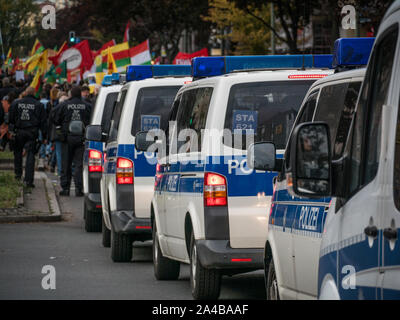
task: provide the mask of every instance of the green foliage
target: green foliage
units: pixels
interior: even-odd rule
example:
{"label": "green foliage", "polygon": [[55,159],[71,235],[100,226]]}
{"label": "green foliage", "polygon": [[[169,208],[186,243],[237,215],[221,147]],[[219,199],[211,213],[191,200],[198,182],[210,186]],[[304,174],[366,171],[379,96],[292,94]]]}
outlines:
{"label": "green foliage", "polygon": [[39,7],[33,3],[33,0],[0,0],[0,24],[4,46],[5,54],[7,54],[9,48],[13,47],[13,56],[19,55],[19,46],[28,47],[28,44],[32,42],[32,33],[34,29],[34,15],[39,12]]}
{"label": "green foliage", "polygon": [[0,208],[12,208],[16,206],[16,199],[20,196],[20,192],[22,185],[14,179],[12,172],[0,171]]}
{"label": "green foliage", "polygon": [[[270,31],[266,32],[262,23],[258,20],[244,11],[238,8],[234,3],[227,0],[209,0],[209,15],[204,18],[204,20],[212,22],[217,28],[222,30],[226,28],[231,31],[225,37],[235,44],[234,54],[244,55],[259,54],[267,54],[270,49]],[[267,5],[263,5],[258,9],[254,9],[257,15],[265,16],[265,19],[269,19],[269,8]]]}

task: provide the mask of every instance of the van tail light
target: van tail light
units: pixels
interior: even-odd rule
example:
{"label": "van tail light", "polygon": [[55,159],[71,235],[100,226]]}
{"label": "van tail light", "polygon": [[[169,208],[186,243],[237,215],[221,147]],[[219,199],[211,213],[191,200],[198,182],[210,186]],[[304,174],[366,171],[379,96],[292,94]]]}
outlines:
{"label": "van tail light", "polygon": [[154,188],[156,191],[156,188],[160,181],[162,177],[161,170],[161,165],[158,163],[156,166],[156,170],[155,181]]}
{"label": "van tail light", "polygon": [[133,184],[133,163],[131,160],[124,158],[117,158],[116,176],[117,184],[121,185],[124,184]]}
{"label": "van tail light", "polygon": [[89,150],[89,155],[88,162],[89,172],[102,172],[102,154],[100,151],[96,150]]}
{"label": "van tail light", "polygon": [[204,203],[206,207],[215,206],[227,206],[227,189],[226,178],[218,174],[212,173],[205,173],[204,180]]}

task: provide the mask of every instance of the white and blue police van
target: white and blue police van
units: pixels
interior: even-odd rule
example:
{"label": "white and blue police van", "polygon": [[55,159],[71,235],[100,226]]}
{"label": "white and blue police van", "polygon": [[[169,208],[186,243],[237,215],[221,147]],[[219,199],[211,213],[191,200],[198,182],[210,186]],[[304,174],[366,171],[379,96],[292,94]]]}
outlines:
{"label": "white and blue police van", "polygon": [[[219,297],[222,274],[231,275],[261,269],[263,265],[263,250],[267,234],[268,217],[265,210],[271,202],[273,173],[255,172],[246,165],[247,141],[273,140],[279,148],[283,149],[302,101],[313,82],[333,73],[327,67],[331,65],[332,55],[307,56],[284,56],[220,57],[196,58],[192,60],[192,74],[195,81],[184,86],[176,96],[170,118],[174,120],[168,135],[168,154],[160,159],[157,169],[154,196],[150,209],[153,228],[153,256],[155,276],[158,280],[175,279],[179,277],[181,262],[190,264],[190,280],[193,297],[197,299],[214,299]],[[149,133],[140,132],[136,137],[138,151],[147,149],[145,138]]]}
{"label": "white and blue police van", "polygon": [[149,209],[153,193],[155,175],[157,160],[153,153],[137,152],[135,148],[135,134],[139,131],[155,129],[160,129],[167,126],[169,113],[176,94],[185,82],[191,81],[190,74],[190,66],[172,66],[168,65],[148,66],[128,66],[126,74],[126,84],[121,88],[111,119],[109,131],[105,138],[106,146],[101,184],[101,198],[104,223],[103,234],[103,243],[104,247],[111,246],[111,257],[114,262],[126,262],[132,259],[132,245],[134,241],[143,241],[150,240],[152,236]]}
{"label": "white and blue police van", "polygon": [[[292,181],[290,174],[293,154],[292,146],[293,142],[292,133],[288,141],[282,162],[280,158],[280,151],[275,157],[275,145],[270,142],[261,142],[250,147],[248,155],[249,166],[259,170],[265,168],[279,172],[273,184],[274,191],[269,212],[268,234],[264,251],[264,266],[266,293],[267,299],[316,299],[318,292],[318,268],[319,254],[326,216],[331,201],[330,197],[295,197],[291,191]],[[294,125],[296,127],[303,123],[324,122],[329,124],[332,150],[335,159],[341,158],[343,153],[362,82],[364,78],[366,65],[374,42],[374,38],[360,38],[356,39],[340,39],[336,41],[332,67],[338,72],[314,83],[309,90],[302,104]],[[356,69],[351,71],[343,71],[349,69]]]}
{"label": "white and blue police van", "polygon": [[323,299],[400,299],[400,256],[398,235],[400,221],[399,168],[400,142],[399,99],[400,89],[399,70],[400,50],[399,45],[400,1],[396,1],[387,12],[382,22],[369,60],[367,69],[356,107],[342,157],[336,159],[331,147],[330,124],[325,122],[303,123],[294,129],[293,146],[296,168],[291,173],[294,194],[303,197],[332,197],[324,228],[319,256],[318,279],[318,298]]}
{"label": "white and blue police van", "polygon": [[[88,232],[101,232],[102,228],[102,207],[100,191],[100,182],[102,174],[102,164],[104,143],[100,141],[96,141],[90,140],[86,135],[85,144],[85,148],[83,162],[83,181],[84,203],[84,210],[85,230]],[[110,82],[110,86],[105,86],[100,89],[91,117],[90,124],[88,131],[92,130],[90,126],[98,126],[102,132],[108,132],[115,103],[122,85],[116,84],[112,86]]]}
{"label": "white and blue police van", "polygon": [[[319,159],[323,152],[326,165],[330,168],[327,176],[317,177],[316,182],[325,184],[327,189],[317,191],[333,197],[327,218],[320,252],[318,276],[318,293],[320,299],[400,299],[400,246],[399,237],[400,215],[400,113],[399,109],[400,83],[400,42],[399,38],[400,18],[400,1],[396,1],[389,9],[381,23],[370,59],[343,157],[336,161],[327,149],[320,149],[312,158]],[[325,122],[322,127],[324,137],[327,129]],[[309,127],[312,132],[317,128]]]}

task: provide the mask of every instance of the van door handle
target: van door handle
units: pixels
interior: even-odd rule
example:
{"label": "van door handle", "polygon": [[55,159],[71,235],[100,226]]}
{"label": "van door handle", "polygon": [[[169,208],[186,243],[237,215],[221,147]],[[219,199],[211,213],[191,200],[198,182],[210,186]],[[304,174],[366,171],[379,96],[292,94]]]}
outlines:
{"label": "van door handle", "polygon": [[369,226],[364,229],[365,234],[370,237],[376,238],[378,234],[378,230],[376,226]]}
{"label": "van door handle", "polygon": [[385,230],[384,228],[383,234],[386,239],[391,240],[396,240],[398,235],[398,233],[396,229],[390,228],[386,228]]}

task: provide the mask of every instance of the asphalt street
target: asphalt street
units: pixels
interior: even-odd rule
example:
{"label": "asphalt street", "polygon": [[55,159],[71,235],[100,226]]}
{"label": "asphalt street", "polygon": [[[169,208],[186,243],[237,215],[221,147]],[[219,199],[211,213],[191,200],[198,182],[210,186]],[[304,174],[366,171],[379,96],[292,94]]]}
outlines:
{"label": "asphalt street", "polygon": [[[94,299],[140,299],[185,300],[192,299],[189,281],[189,269],[188,265],[182,265],[179,280],[175,281],[157,281],[154,276],[152,263],[151,242],[134,244],[133,262],[127,263],[112,263],[110,256],[110,249],[101,246],[101,233],[85,233],[83,226],[83,198],[75,198],[73,189],[70,197],[61,198],[61,208],[63,212],[63,222],[54,223],[0,224],[0,299],[75,299],[79,300]],[[220,299],[265,299],[263,272],[259,271],[235,276],[223,278]],[[56,288],[47,290],[42,289],[42,279],[46,276],[42,272],[42,268],[47,265],[54,266],[56,273]]]}

